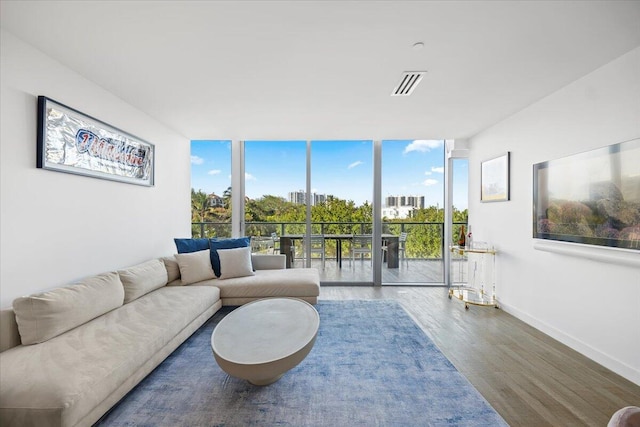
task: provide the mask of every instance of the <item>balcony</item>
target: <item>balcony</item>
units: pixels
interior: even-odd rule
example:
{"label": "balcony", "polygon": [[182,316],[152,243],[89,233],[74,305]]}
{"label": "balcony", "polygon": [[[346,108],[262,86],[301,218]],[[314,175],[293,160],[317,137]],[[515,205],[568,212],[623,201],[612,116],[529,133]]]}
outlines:
{"label": "balcony", "polygon": [[[388,268],[385,262],[382,267],[382,280],[383,284],[442,285],[444,281],[443,247],[444,227],[443,222],[384,222],[382,234],[398,235],[402,232],[408,233],[404,254],[399,260],[397,268]],[[344,222],[312,222],[312,234],[327,235],[325,242],[325,257],[324,268],[319,254],[312,254],[311,266],[319,269],[322,284],[346,284],[362,282],[371,282],[373,277],[370,254],[358,257],[351,263],[350,242],[342,242],[342,261],[340,265],[338,254],[340,250],[339,243],[332,235],[371,234],[372,225],[368,223]],[[306,227],[305,222],[246,222],[245,227],[247,236],[254,238],[253,250],[257,253],[274,253],[273,242],[270,237],[274,232],[279,236],[295,235],[299,236],[304,234]],[[192,222],[192,237],[222,238],[231,236],[231,224],[219,222]],[[292,264],[292,268],[304,267],[305,263],[302,239],[295,239]],[[467,223],[454,223],[454,237],[459,232],[459,228]]]}

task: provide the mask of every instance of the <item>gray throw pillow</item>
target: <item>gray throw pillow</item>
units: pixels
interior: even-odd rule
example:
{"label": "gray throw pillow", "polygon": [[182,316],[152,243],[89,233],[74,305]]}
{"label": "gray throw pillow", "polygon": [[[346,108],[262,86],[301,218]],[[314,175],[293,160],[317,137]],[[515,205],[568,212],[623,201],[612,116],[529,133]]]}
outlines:
{"label": "gray throw pillow", "polygon": [[119,271],[118,272],[124,288],[125,295],[124,300],[124,305],[154,290],[166,285],[168,280],[168,274],[164,262],[158,259],[154,259]]}
{"label": "gray throw pillow", "polygon": [[229,278],[250,276],[255,275],[252,265],[251,251],[251,247],[241,247],[243,248],[225,249],[218,249],[218,254],[220,262],[220,279],[225,279]]}
{"label": "gray throw pillow", "polygon": [[179,266],[181,276],[181,280],[184,285],[187,285],[210,279],[214,279],[215,275],[211,264],[210,253],[211,252],[208,250],[189,253],[177,254],[175,256]]}

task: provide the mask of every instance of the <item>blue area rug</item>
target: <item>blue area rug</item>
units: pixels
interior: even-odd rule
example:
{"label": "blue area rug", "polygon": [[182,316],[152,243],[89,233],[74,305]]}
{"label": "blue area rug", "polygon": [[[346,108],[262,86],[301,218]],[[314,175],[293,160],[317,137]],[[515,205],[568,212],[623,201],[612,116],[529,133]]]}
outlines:
{"label": "blue area rug", "polygon": [[506,426],[505,422],[468,381],[454,367],[396,301],[320,301],[316,307],[321,319],[319,333],[314,347],[306,359],[277,382],[264,387],[254,386],[245,381],[228,376],[216,364],[209,344],[213,327],[231,310],[225,307],[217,313],[106,415],[97,425],[108,426]]}

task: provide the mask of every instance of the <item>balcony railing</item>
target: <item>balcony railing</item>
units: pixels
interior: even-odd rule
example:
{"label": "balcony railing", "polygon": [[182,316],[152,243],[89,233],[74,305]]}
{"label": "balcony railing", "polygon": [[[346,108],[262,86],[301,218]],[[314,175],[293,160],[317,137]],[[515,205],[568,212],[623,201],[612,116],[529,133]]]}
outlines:
{"label": "balcony railing", "polygon": [[[402,232],[408,233],[405,249],[405,256],[410,259],[442,259],[442,255],[444,236],[444,222],[383,222],[382,233],[398,235]],[[245,235],[253,237],[266,237],[275,232],[278,236],[304,234],[306,230],[306,222],[245,222]],[[311,224],[313,234],[329,235],[334,234],[372,234],[372,223],[336,222],[316,222]],[[212,238],[216,237],[223,238],[231,236],[231,222],[196,222],[191,224],[193,238],[201,237]],[[336,257],[337,250],[335,241],[327,240],[325,249],[327,258]],[[448,242],[456,241],[462,225],[466,226],[466,222],[455,222],[453,226],[453,233]],[[303,254],[302,247],[296,249],[296,254]],[[296,245],[301,246],[302,242],[297,240]],[[344,249],[348,254],[348,247]]]}

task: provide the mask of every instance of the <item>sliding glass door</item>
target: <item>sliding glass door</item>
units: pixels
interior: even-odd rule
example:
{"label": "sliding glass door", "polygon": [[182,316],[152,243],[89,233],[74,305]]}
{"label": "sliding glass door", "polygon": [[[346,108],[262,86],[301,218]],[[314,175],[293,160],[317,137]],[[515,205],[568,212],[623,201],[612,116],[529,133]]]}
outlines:
{"label": "sliding glass door", "polygon": [[373,142],[369,140],[343,140],[341,141],[311,141],[310,171],[311,205],[311,232],[315,236],[314,245],[324,245],[324,262],[319,262],[318,258],[313,258],[314,264],[320,267],[322,281],[326,283],[373,283],[372,256],[372,223],[373,167],[372,162]]}
{"label": "sliding glass door", "polygon": [[307,141],[244,141],[245,177],[245,200],[244,207],[245,235],[251,237],[253,253],[282,253],[287,255],[287,267],[291,268],[305,266],[305,255],[303,249],[303,239],[306,227],[306,172]]}
{"label": "sliding glass door", "polygon": [[382,283],[387,285],[400,284],[427,285],[443,283],[444,266],[443,257],[444,213],[444,140],[383,140],[382,146],[382,232],[384,241],[382,266]]}
{"label": "sliding glass door", "polygon": [[442,285],[445,281],[445,259],[452,235],[445,236],[444,184],[446,172],[453,184],[453,227],[447,233],[455,232],[466,221],[467,183],[466,159],[445,164],[445,142],[441,140],[356,140],[272,141],[254,140],[250,141],[192,141],[192,235],[205,237],[250,236],[254,253],[280,253],[286,255],[288,269],[310,266],[319,268],[322,283],[353,283]]}
{"label": "sliding glass door", "polygon": [[284,253],[287,257],[287,267],[292,268],[310,266],[319,268],[322,283],[372,283],[372,246],[371,242],[372,226],[372,141],[244,141],[244,233],[252,238],[252,245],[254,253]]}

